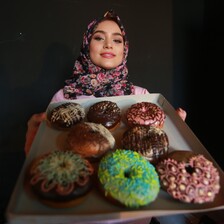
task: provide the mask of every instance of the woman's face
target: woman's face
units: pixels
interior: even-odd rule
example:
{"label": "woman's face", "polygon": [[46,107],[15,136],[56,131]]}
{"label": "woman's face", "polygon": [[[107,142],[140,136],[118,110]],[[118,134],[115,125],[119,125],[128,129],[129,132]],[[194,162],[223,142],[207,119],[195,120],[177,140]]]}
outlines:
{"label": "woman's face", "polygon": [[92,36],[92,38],[90,42],[90,58],[92,62],[96,65],[105,69],[111,69],[116,67],[121,64],[122,61],[124,56],[124,41],[119,26],[113,21],[106,20],[98,24],[98,25]]}

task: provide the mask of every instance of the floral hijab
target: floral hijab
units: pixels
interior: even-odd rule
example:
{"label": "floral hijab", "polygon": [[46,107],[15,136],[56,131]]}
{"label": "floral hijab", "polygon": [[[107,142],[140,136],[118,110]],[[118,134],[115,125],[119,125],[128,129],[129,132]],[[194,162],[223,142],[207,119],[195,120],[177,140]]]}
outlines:
{"label": "floral hijab", "polygon": [[[66,80],[65,81],[65,85],[63,91],[65,98],[70,99],[76,99],[76,96],[81,95],[93,95],[96,97],[102,97],[126,95],[131,95],[134,91],[134,87],[132,83],[128,81],[128,70],[126,65],[127,61],[128,51],[128,43],[124,27],[121,23],[120,18],[111,11],[109,11],[102,17],[98,19],[93,20],[88,26],[87,31],[84,33],[82,46],[79,56],[75,62],[72,77]],[[124,57],[122,63],[118,67],[108,70],[102,68],[93,64],[90,59],[89,52],[89,47],[92,35],[96,26],[104,20],[112,20],[116,22],[120,28],[123,35],[124,41]]]}

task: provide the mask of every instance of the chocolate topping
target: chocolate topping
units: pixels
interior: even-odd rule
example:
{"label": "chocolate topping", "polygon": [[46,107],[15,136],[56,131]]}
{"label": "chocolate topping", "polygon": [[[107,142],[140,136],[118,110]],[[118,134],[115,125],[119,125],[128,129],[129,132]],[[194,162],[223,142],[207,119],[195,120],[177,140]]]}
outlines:
{"label": "chocolate topping", "polygon": [[76,124],[69,132],[67,138],[67,146],[68,150],[71,150],[87,158],[90,157],[98,157],[102,155],[109,150],[114,148],[115,143],[115,139],[111,132],[105,127],[101,124],[99,124],[91,122],[83,122]]}
{"label": "chocolate topping", "polygon": [[85,118],[85,113],[84,109],[80,104],[67,102],[67,103],[62,104],[55,108],[49,113],[48,118],[53,127],[58,128],[68,128],[72,126]]}
{"label": "chocolate topping", "polygon": [[162,156],[166,155],[168,151],[169,143],[168,137],[164,130],[155,127],[149,126],[134,126],[126,131],[123,135],[122,140],[121,139],[123,148],[128,149],[130,149],[138,152],[143,156],[149,161],[153,163],[157,162],[158,159]]}
{"label": "chocolate topping", "polygon": [[100,102],[93,104],[89,109],[87,114],[87,118],[89,122],[93,122],[96,123],[101,124],[107,128],[112,128],[114,127],[120,122],[121,118],[121,110],[115,102],[109,101],[100,101]]}

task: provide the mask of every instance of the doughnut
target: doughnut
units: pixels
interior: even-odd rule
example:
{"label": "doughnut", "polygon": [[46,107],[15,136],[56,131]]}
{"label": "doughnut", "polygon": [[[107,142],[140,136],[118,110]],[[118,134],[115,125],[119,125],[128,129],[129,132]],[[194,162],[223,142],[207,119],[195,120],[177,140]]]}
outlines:
{"label": "doughnut", "polygon": [[57,150],[49,153],[44,154],[38,157],[31,161],[30,165],[27,167],[25,175],[25,188],[41,202],[46,205],[51,207],[58,208],[66,208],[74,206],[80,203],[84,200],[88,193],[91,189],[92,185],[92,176],[94,172],[93,166],[86,160],[79,155],[74,153],[71,151],[65,151]]}
{"label": "doughnut", "polygon": [[122,149],[117,149],[113,151],[106,154],[100,161],[97,174],[99,182],[100,188],[104,194],[105,198],[110,201],[118,205],[131,208],[138,208],[147,205],[152,202],[157,198],[160,188],[159,178],[154,166],[140,155],[140,154],[134,151]]}
{"label": "doughnut", "polygon": [[157,162],[160,157],[166,155],[168,152],[169,146],[169,142],[168,137],[165,131],[159,128],[158,128],[151,126],[133,126],[125,131],[121,139],[122,148],[133,150],[138,152],[139,153],[149,161],[154,164]]}
{"label": "doughnut", "polygon": [[96,103],[91,106],[90,107],[87,113],[87,120],[90,122],[98,123],[101,124],[110,130],[113,130],[119,126],[121,119],[121,110],[115,102],[105,100]]}
{"label": "doughnut", "polygon": [[67,129],[71,127],[81,121],[85,118],[85,111],[83,107],[80,104],[71,102],[66,102],[56,107],[47,113],[47,118],[51,126],[52,127],[58,129]]}
{"label": "doughnut", "polygon": [[179,200],[186,203],[191,203],[200,204],[209,202],[213,202],[220,189],[220,177],[218,172],[213,163],[200,154],[193,153],[192,151],[182,151],[178,150],[169,153],[167,157],[162,160],[157,164],[156,169],[159,175],[161,186],[169,195],[175,199]]}
{"label": "doughnut", "polygon": [[66,139],[67,150],[70,150],[81,155],[86,158],[90,159],[95,160],[99,159],[101,156],[109,150],[113,149],[115,145],[115,139],[111,132],[101,124],[98,124],[90,122],[83,122],[76,124],[69,132]]}
{"label": "doughnut", "polygon": [[152,126],[160,128],[162,128],[164,124],[165,120],[165,114],[163,110],[157,105],[155,103],[147,102],[141,102],[133,104],[127,109],[126,116],[127,124],[130,126],[139,125]]}

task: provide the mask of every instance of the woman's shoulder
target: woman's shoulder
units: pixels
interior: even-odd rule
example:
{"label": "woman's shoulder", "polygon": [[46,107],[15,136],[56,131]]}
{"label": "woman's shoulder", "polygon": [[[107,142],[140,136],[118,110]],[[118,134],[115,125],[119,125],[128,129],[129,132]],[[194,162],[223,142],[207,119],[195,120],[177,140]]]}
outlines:
{"label": "woman's shoulder", "polygon": [[137,86],[133,86],[135,87],[134,95],[147,94],[149,94],[149,91],[145,88]]}
{"label": "woman's shoulder", "polygon": [[[59,101],[64,101],[69,100],[64,97],[63,89],[61,89],[57,91],[52,98],[50,102],[50,103],[61,102]],[[90,96],[80,95],[82,96],[77,96],[77,99],[94,98],[96,98],[92,95]]]}
{"label": "woman's shoulder", "polygon": [[[51,100],[51,103],[63,101],[67,100],[64,96],[63,89],[59,89],[54,95]],[[134,86],[134,95],[147,94],[149,94],[148,90],[145,88],[137,86]],[[77,99],[90,98],[94,98],[94,96],[85,96],[81,95],[83,96],[78,96]]]}
{"label": "woman's shoulder", "polygon": [[59,89],[53,96],[50,102],[52,103],[61,101],[66,100],[64,97],[63,90],[64,89]]}

